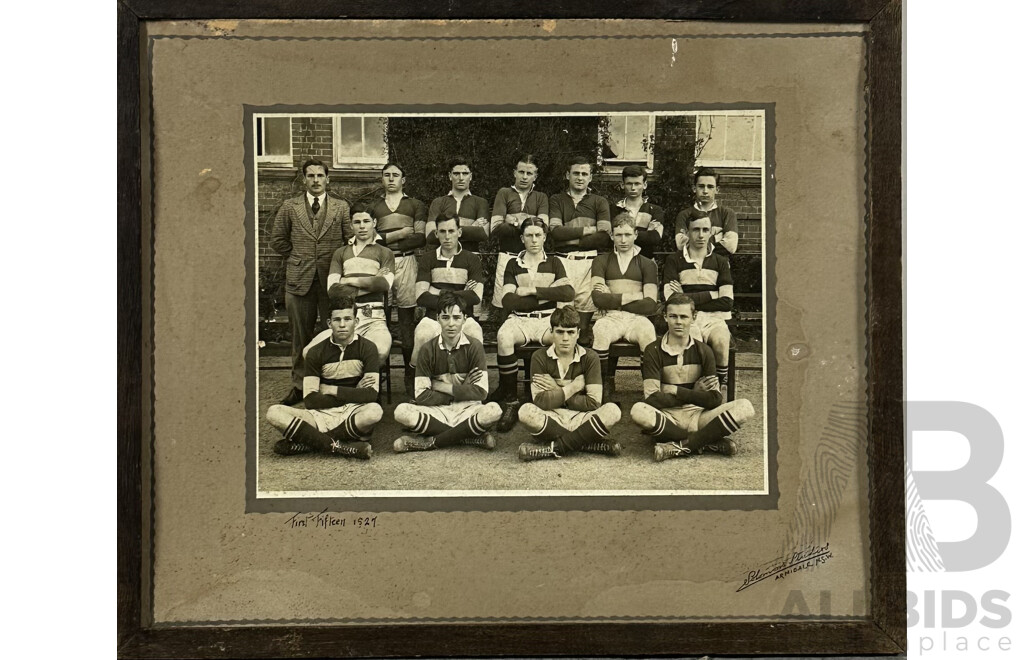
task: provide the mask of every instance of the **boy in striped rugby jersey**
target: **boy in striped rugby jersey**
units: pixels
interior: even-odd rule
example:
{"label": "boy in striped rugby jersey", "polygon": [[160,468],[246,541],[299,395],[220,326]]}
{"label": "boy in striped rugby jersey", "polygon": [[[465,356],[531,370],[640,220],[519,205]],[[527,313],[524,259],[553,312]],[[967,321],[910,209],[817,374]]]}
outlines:
{"label": "boy in striped rugby jersey", "polygon": [[549,200],[546,194],[535,189],[538,167],[535,157],[531,154],[522,154],[517,160],[513,174],[514,186],[500,188],[495,198],[491,215],[490,233],[498,242],[499,252],[497,256],[492,304],[496,308],[502,308],[504,272],[508,262],[518,254],[521,246],[519,232],[519,225],[526,217],[538,217],[546,223],[549,219]]}
{"label": "boy in striped rugby jersey", "polygon": [[434,199],[428,210],[428,219],[426,224],[427,244],[434,246],[439,245],[436,233],[436,221],[440,218],[456,218],[463,231],[462,241],[466,247],[472,251],[477,251],[480,244],[489,238],[489,209],[486,199],[472,194],[469,189],[472,178],[472,170],[467,158],[459,156],[452,159],[448,172],[448,176],[452,186],[448,194]]}
{"label": "boy in striped rugby jersey", "polygon": [[[382,364],[391,350],[392,339],[385,317],[384,296],[394,283],[394,257],[392,251],[377,242],[380,238],[375,229],[377,222],[366,206],[357,206],[352,215],[352,224],[355,235],[347,245],[334,252],[328,279],[328,290],[334,295],[346,295],[355,298],[357,316],[355,332],[371,342],[377,347],[379,359]],[[326,331],[316,337],[304,350],[304,355],[315,344],[328,335]]]}
{"label": "boy in striped rugby jersey", "polygon": [[727,390],[728,358],[731,334],[726,321],[730,319],[733,305],[733,284],[728,256],[711,243],[711,219],[706,215],[689,217],[688,238],[681,251],[669,256],[666,260],[664,271],[664,294],[667,300],[673,293],[686,293],[695,303],[696,315],[691,326],[691,333],[695,339],[705,342],[713,349],[716,363],[716,373],[724,395]]}
{"label": "boy in striped rugby jersey", "polygon": [[[426,252],[420,259],[416,285],[418,305],[425,309],[425,314],[415,329],[412,365],[415,366],[415,359],[423,345],[440,334],[441,326],[437,320],[441,295],[448,290],[463,299],[468,309],[479,303],[483,293],[483,281],[482,266],[479,256],[463,248],[458,239],[462,231],[454,217],[438,220],[436,234],[441,244],[437,249]],[[472,316],[467,316],[463,329],[467,336],[483,342],[482,328]]]}
{"label": "boy in striped rugby jersey", "polygon": [[394,410],[394,419],[417,436],[401,436],[394,443],[394,452],[433,450],[454,445],[471,445],[493,450],[495,442],[488,430],[502,415],[501,407],[495,403],[481,403],[488,393],[488,380],[484,349],[480,342],[465,335],[463,328],[469,307],[454,291],[444,291],[440,297],[438,318],[441,328],[440,335],[423,346],[416,359],[415,402],[399,404]]}
{"label": "boy in striped rugby jersey", "polygon": [[381,239],[382,244],[393,251],[395,263],[394,280],[391,292],[391,305],[397,308],[403,358],[406,366],[406,389],[411,396],[413,371],[410,366],[413,354],[415,311],[417,303],[416,283],[417,271],[416,250],[426,244],[425,231],[427,208],[422,201],[409,197],[404,191],[405,177],[403,170],[399,164],[392,162],[383,167],[381,173],[384,195],[375,202],[370,211],[377,222],[376,230]]}
{"label": "boy in striped rugby jersey", "polygon": [[552,342],[550,316],[555,310],[558,302],[572,302],[574,293],[560,259],[546,254],[543,249],[547,227],[540,218],[532,217],[523,220],[520,225],[521,240],[526,249],[506,266],[503,289],[503,307],[511,312],[499,329],[497,335],[497,360],[499,372],[499,387],[490,399],[508,404],[497,428],[498,432],[507,432],[514,426],[516,419],[518,392],[518,361],[515,355],[516,347],[533,342],[548,346]]}
{"label": "boy in striped rugby jersey", "polygon": [[673,293],[665,303],[665,316],[669,330],[661,339],[648,346],[642,357],[641,369],[645,399],[631,408],[631,419],[655,439],[655,461],[710,451],[730,456],[737,453],[739,447],[729,436],[754,415],[754,408],[748,400],[740,399],[724,403],[715,374],[715,363],[711,348],[690,335],[695,306],[692,299],[683,293]]}
{"label": "boy in striped rugby jersey", "polygon": [[561,261],[575,292],[575,306],[581,317],[581,342],[591,346],[592,336],[590,323],[596,309],[591,298],[592,288],[591,271],[593,260],[598,254],[608,252],[612,247],[609,203],[605,198],[592,192],[589,187],[593,177],[594,167],[587,156],[577,156],[569,162],[565,175],[568,184],[567,191],[552,195],[549,201],[550,222],[553,250]]}
{"label": "boy in striped rugby jersey", "polygon": [[728,255],[734,254],[738,246],[738,226],[736,214],[732,209],[718,205],[716,198],[719,191],[718,180],[719,176],[714,169],[703,167],[695,171],[693,189],[695,196],[694,206],[681,210],[675,219],[675,238],[677,249],[682,250],[688,240],[687,228],[692,217],[708,215],[711,219],[711,236],[710,241],[713,245],[721,246]]}
{"label": "boy in striped rugby jersey", "polygon": [[653,258],[655,252],[661,244],[664,231],[665,214],[663,208],[651,203],[644,194],[648,185],[646,168],[636,165],[629,165],[622,168],[622,186],[625,196],[610,209],[613,216],[625,212],[633,218],[637,235],[635,243],[640,247],[644,256]]}
{"label": "boy in striped rugby jersey", "polygon": [[595,352],[578,345],[580,315],[571,306],[557,309],[550,316],[553,338],[552,346],[534,351],[531,360],[531,389],[534,403],[524,403],[518,412],[519,420],[542,445],[530,443],[520,445],[517,456],[524,461],[561,457],[576,451],[599,453],[615,456],[621,454],[621,444],[607,440],[610,428],[620,420],[621,414],[619,407],[611,403],[601,405],[602,391],[600,367]]}
{"label": "boy in striped rugby jersey", "polygon": [[330,298],[329,335],[310,347],[305,356],[305,375],[303,379],[304,410],[282,405],[272,405],[267,412],[267,421],[285,436],[274,445],[274,452],[283,455],[303,454],[316,451],[342,456],[366,459],[372,456],[372,449],[366,439],[383,416],[382,407],[375,402],[379,386],[379,365],[376,347],[355,333],[356,315],[355,302],[351,297],[332,294]]}
{"label": "boy in striped rugby jersey", "polygon": [[600,360],[606,398],[610,397],[614,389],[614,364],[609,365],[609,350],[612,343],[622,340],[637,344],[641,352],[656,339],[656,330],[648,317],[657,313],[658,268],[654,261],[640,254],[641,248],[635,244],[636,237],[635,220],[627,213],[620,213],[613,221],[614,252],[600,255],[594,260],[592,277],[593,283],[592,299],[598,310],[594,327],[593,348]]}

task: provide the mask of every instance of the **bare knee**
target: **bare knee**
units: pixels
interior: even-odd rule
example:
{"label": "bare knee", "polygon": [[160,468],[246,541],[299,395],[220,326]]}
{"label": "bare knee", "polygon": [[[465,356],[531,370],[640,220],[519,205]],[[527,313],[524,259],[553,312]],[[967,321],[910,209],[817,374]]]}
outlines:
{"label": "bare knee", "polygon": [[755,414],[754,408],[749,400],[745,399],[738,399],[730,402],[730,413],[736,422],[741,425],[753,418]]}
{"label": "bare knee", "polygon": [[490,426],[495,423],[501,418],[503,411],[501,407],[498,403],[492,402],[485,405],[477,415],[479,422],[484,426]]}
{"label": "bare knee", "polygon": [[383,409],[379,404],[375,403],[365,404],[357,413],[356,418],[357,424],[364,429],[378,424],[383,419]]}
{"label": "bare knee", "polygon": [[409,403],[402,403],[395,407],[393,416],[396,422],[406,427],[411,427],[415,422],[417,414]]}
{"label": "bare knee", "polygon": [[610,403],[606,403],[599,408],[596,412],[598,417],[605,426],[609,428],[618,423],[621,418],[621,410],[617,405]]}
{"label": "bare knee", "polygon": [[531,403],[525,403],[519,408],[518,415],[519,421],[528,429],[532,431],[538,431],[543,425],[544,419],[544,415],[540,408]]}
{"label": "bare knee", "polygon": [[630,415],[633,422],[645,429],[652,429],[655,425],[656,410],[651,406],[643,402],[638,402],[631,407]]}
{"label": "bare knee", "polygon": [[513,329],[504,324],[498,329],[497,338],[498,352],[502,355],[510,355],[514,353],[518,333]]}
{"label": "bare knee", "polygon": [[269,407],[266,416],[267,421],[274,427],[280,430],[285,429],[291,422],[294,416],[291,408],[280,404],[276,404]]}

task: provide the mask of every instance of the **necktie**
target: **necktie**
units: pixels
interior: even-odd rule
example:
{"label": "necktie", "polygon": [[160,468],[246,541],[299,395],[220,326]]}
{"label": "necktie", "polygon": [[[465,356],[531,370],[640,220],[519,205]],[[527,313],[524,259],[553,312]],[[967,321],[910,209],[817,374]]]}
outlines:
{"label": "necktie", "polygon": [[314,233],[318,236],[321,232],[323,221],[318,215],[321,206],[318,198],[314,198],[311,208],[314,218],[313,225],[314,229]]}
{"label": "necktie", "polygon": [[312,211],[314,215],[314,216],[318,214],[320,209],[320,203],[318,198],[314,198],[312,205]]}

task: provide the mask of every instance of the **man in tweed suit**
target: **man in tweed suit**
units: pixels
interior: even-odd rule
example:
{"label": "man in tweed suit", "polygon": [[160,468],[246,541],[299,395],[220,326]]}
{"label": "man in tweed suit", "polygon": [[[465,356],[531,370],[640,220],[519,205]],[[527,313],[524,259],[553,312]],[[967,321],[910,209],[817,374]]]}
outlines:
{"label": "man in tweed suit", "polygon": [[302,400],[302,381],[304,373],[302,350],[316,334],[318,313],[321,325],[326,326],[330,310],[328,304],[327,281],[333,253],[353,236],[348,203],[327,194],[329,179],[327,166],[319,160],[311,159],[303,163],[301,170],[306,191],[304,195],[284,201],[277,213],[270,236],[270,247],[284,258],[286,265],[286,293],[285,300],[292,336],[292,389],[280,403],[293,406]]}

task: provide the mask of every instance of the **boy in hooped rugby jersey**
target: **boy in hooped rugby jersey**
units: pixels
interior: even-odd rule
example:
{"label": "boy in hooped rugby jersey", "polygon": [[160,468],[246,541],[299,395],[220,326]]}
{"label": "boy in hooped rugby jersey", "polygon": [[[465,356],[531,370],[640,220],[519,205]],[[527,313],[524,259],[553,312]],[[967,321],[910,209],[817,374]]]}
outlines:
{"label": "boy in hooped rugby jersey", "polygon": [[751,402],[742,398],[724,404],[716,375],[714,354],[707,345],[691,336],[690,327],[695,313],[693,300],[683,293],[673,293],[665,303],[665,316],[669,330],[661,339],[649,345],[643,354],[641,364],[645,400],[635,403],[630,414],[634,422],[655,439],[654,456],[656,461],[699,454],[708,451],[729,456],[737,454],[739,447],[729,436],[755,415]]}
{"label": "boy in hooped rugby jersey", "polygon": [[549,222],[549,200],[546,194],[535,189],[538,167],[535,158],[532,154],[524,154],[518,157],[513,174],[514,183],[512,187],[502,187],[496,195],[491,215],[491,234],[497,240],[499,252],[497,256],[492,304],[496,308],[502,308],[504,273],[507,263],[519,253],[521,248],[519,225],[526,217],[538,217],[546,223]]}
{"label": "boy in hooped rugby jersey", "polygon": [[610,403],[601,404],[602,392],[600,367],[595,352],[578,345],[579,315],[572,306],[556,309],[550,317],[553,339],[551,347],[538,349],[531,357],[531,389],[534,403],[524,403],[518,412],[519,420],[541,444],[525,443],[519,446],[518,457],[525,461],[561,457],[576,451],[599,453],[615,456],[621,454],[621,444],[608,439],[610,429],[621,419],[620,407]]}
{"label": "boy in hooped rugby jersey", "polygon": [[455,445],[471,445],[493,450],[495,442],[488,430],[502,415],[501,407],[495,403],[481,403],[488,393],[488,377],[483,346],[478,340],[467,337],[463,330],[469,307],[454,291],[444,291],[440,297],[438,318],[442,333],[422,347],[416,359],[415,401],[399,404],[394,411],[394,420],[417,435],[403,436],[394,441],[394,452],[427,451]]}
{"label": "boy in hooped rugby jersey", "polygon": [[383,415],[382,407],[375,402],[379,386],[379,364],[376,346],[355,333],[356,317],[355,302],[351,297],[331,294],[330,299],[329,335],[310,347],[304,359],[305,375],[303,379],[304,409],[275,404],[267,410],[267,420],[285,436],[274,445],[274,452],[283,455],[294,455],[318,451],[340,456],[369,459],[373,451],[366,440]]}

